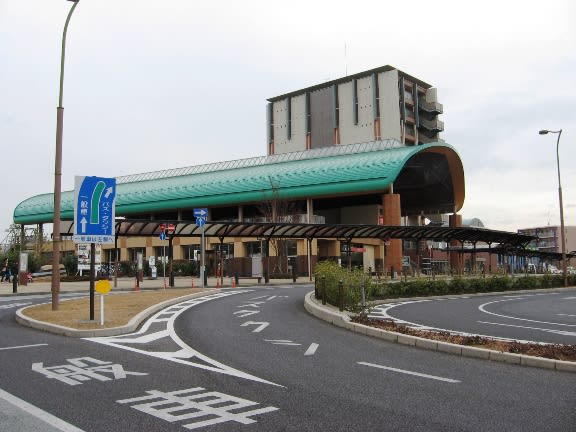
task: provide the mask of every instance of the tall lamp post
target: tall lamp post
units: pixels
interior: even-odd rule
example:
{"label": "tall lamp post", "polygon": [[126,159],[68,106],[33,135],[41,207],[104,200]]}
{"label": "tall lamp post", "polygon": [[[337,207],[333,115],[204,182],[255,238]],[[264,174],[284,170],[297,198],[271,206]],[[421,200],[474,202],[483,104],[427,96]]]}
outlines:
{"label": "tall lamp post", "polygon": [[79,0],[67,0],[74,2],[68,14],[63,31],[60,70],[59,97],[59,104],[57,108],[56,148],[55,157],[54,203],[53,224],[53,242],[52,275],[51,289],[52,297],[52,311],[58,310],[59,302],[60,280],[60,261],[61,231],[60,227],[61,215],[61,187],[62,165],[62,148],[63,126],[63,93],[64,71],[65,53],[66,35],[69,22]]}
{"label": "tall lamp post", "polygon": [[564,286],[568,287],[567,274],[566,252],[565,231],[564,224],[563,203],[561,182],[560,169],[559,145],[562,129],[557,131],[545,130],[540,130],[538,134],[543,135],[550,133],[556,134],[558,135],[557,140],[556,152],[557,156],[557,165],[558,183],[559,203],[560,211],[561,233],[561,241],[562,263],[562,267]]}

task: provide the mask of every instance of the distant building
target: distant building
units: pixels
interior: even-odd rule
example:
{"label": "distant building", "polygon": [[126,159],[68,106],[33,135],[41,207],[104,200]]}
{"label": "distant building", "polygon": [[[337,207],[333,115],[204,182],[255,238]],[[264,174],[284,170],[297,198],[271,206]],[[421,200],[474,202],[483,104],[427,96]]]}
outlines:
{"label": "distant building", "polygon": [[[393,226],[449,223],[450,228],[462,225],[458,212],[463,206],[465,194],[464,170],[458,152],[439,137],[445,127],[439,118],[443,109],[432,86],[391,66],[384,66],[268,99],[267,120],[267,156],[117,177],[116,216],[153,221],[193,221],[193,208],[208,208],[208,222],[255,222],[281,220],[311,224],[377,224]],[[311,263],[325,259],[342,260],[351,257],[352,265],[381,270],[400,269],[408,263],[412,267],[421,265],[421,256],[429,256],[432,250],[425,241],[317,238],[308,245],[307,239],[288,240],[282,253],[283,269],[289,261],[295,263],[299,273],[306,274]],[[252,264],[272,251],[264,251],[261,239],[237,238],[210,238],[208,242],[208,270],[213,275],[218,265],[216,255],[225,255],[235,273],[256,273]],[[146,258],[164,256],[165,242],[157,238],[135,236],[118,240],[117,248],[107,244],[102,251],[103,261],[126,260],[134,262],[139,253]],[[53,222],[53,194],[46,194],[27,198],[14,210],[14,222],[24,225]],[[194,260],[198,258],[199,241],[198,237],[179,237],[174,240],[172,256],[176,260]],[[71,220],[73,215],[74,191],[62,193],[62,218]],[[279,214],[274,208],[266,215],[262,208],[274,201],[290,201],[290,214]],[[73,253],[74,245],[67,240],[62,245],[64,253]],[[456,256],[449,264],[453,268],[463,268]]]}
{"label": "distant building", "polygon": [[334,146],[392,139],[406,146],[411,146],[441,141],[439,134],[444,128],[443,122],[438,119],[444,107],[438,102],[436,88],[391,66],[381,67],[313,86],[268,99],[269,103],[267,112],[268,150],[269,155]]}
{"label": "distant building", "polygon": [[[540,239],[531,242],[528,246],[529,249],[537,250],[541,252],[551,252],[560,253],[562,252],[561,241],[561,226],[546,226],[542,227],[518,229],[518,233],[523,234],[536,236]],[[565,226],[566,252],[576,251],[576,226]]]}

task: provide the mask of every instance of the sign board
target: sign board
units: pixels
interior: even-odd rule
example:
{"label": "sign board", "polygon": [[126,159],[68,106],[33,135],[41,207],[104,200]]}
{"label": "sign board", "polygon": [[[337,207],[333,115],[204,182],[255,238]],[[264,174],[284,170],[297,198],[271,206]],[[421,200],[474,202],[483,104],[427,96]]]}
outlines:
{"label": "sign board", "polygon": [[[77,244],[78,270],[90,270],[90,243],[81,243]],[[97,269],[101,263],[101,246],[96,244],[95,265]]]}
{"label": "sign board", "polygon": [[203,227],[204,226],[206,221],[205,219],[201,217],[197,217],[196,220],[196,225],[201,226],[199,227]]}
{"label": "sign board", "polygon": [[193,213],[194,217],[198,218],[198,217],[206,219],[208,215],[208,209],[206,208],[194,208]]}
{"label": "sign board", "polygon": [[27,272],[28,270],[28,253],[24,252],[21,252],[19,258],[19,272]]}
{"label": "sign board", "polygon": [[111,289],[111,285],[109,281],[105,279],[96,282],[95,287],[96,292],[100,294],[107,294],[109,293]]}
{"label": "sign board", "polygon": [[366,248],[364,247],[351,247],[351,252],[359,253],[363,253],[366,252]]}
{"label": "sign board", "polygon": [[91,176],[75,176],[74,222],[74,230],[73,241],[76,243],[115,243],[115,211],[116,179]]}

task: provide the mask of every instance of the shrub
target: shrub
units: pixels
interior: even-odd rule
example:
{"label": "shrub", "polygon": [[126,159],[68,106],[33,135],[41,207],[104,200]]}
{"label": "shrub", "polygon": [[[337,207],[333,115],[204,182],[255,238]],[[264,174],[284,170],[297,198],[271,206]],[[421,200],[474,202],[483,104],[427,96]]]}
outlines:
{"label": "shrub", "polygon": [[315,270],[316,291],[321,296],[323,286],[325,285],[327,302],[335,306],[339,306],[339,287],[341,282],[343,289],[343,297],[344,309],[352,312],[366,314],[366,305],[362,305],[362,290],[364,286],[365,301],[367,301],[373,297],[374,285],[371,279],[359,269],[355,269],[351,271],[344,269],[337,264],[331,261],[322,261],[316,265]]}

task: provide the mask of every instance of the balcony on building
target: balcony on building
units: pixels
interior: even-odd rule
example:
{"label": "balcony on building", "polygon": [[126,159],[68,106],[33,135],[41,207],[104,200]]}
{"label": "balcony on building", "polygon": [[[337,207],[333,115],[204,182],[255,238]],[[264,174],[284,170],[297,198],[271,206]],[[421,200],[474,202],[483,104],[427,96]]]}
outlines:
{"label": "balcony on building", "polygon": [[421,118],[420,121],[420,126],[425,129],[434,133],[436,133],[440,132],[444,130],[444,123],[440,120],[437,118],[430,119]]}

